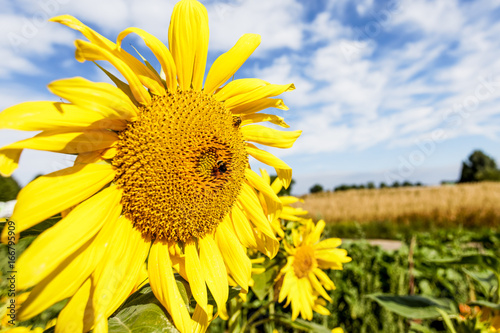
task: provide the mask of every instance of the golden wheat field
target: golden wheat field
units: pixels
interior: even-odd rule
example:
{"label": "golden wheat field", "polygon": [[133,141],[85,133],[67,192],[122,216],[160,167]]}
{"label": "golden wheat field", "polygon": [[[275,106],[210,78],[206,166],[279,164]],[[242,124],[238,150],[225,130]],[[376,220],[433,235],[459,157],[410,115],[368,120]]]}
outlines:
{"label": "golden wheat field", "polygon": [[334,192],[327,192],[307,195],[302,197],[305,202],[296,204],[309,212],[309,216],[316,220],[323,219],[328,223],[341,222],[355,222],[362,223],[382,221],[388,221],[402,223],[430,220],[440,225],[460,225],[465,227],[482,226],[500,226],[500,182],[484,182],[453,185],[375,189],[353,190]]}

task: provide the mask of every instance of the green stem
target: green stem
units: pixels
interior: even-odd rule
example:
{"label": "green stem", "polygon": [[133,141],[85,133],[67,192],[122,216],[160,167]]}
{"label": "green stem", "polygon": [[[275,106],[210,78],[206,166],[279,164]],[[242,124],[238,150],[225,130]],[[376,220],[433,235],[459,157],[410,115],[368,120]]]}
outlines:
{"label": "green stem", "polygon": [[267,309],[270,305],[274,303],[275,302],[268,302],[268,303],[261,307],[254,313],[242,327],[241,332],[245,332],[251,323],[257,319],[259,315]]}

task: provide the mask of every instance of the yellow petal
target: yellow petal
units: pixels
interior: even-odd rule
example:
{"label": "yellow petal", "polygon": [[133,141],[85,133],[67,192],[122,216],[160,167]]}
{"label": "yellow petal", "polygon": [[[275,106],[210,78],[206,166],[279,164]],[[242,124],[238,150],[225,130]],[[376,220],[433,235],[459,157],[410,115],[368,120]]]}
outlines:
{"label": "yellow petal", "polygon": [[71,298],[62,310],[57,318],[55,333],[78,332],[88,332],[92,327],[93,321],[93,312],[88,305],[91,291],[92,283],[89,277],[85,282]]}
{"label": "yellow petal", "polygon": [[315,257],[317,260],[319,267],[339,270],[343,270],[342,264],[349,262],[353,259],[347,256],[347,251],[344,249],[331,249],[329,250],[323,250],[315,251]]}
{"label": "yellow petal", "polygon": [[63,15],[51,19],[51,21],[63,24],[82,33],[92,43],[87,43],[83,41],[76,41],[77,48],[76,57],[78,61],[91,60],[107,60],[128,80],[132,78],[133,82],[129,82],[130,87],[135,98],[141,103],[146,103],[149,99],[149,94],[141,85],[136,83],[136,78],[156,95],[163,95],[165,91],[162,85],[160,78],[137,59],[128,53],[119,49],[117,45],[88,27],[73,17],[68,15]]}
{"label": "yellow petal", "polygon": [[91,239],[102,227],[106,223],[111,223],[116,220],[121,212],[121,207],[120,202],[122,191],[115,186],[111,186],[103,190],[89,199],[77,206],[63,219],[47,230],[40,234],[21,256],[17,264],[18,270],[24,273],[18,277],[17,286],[20,290],[28,288],[39,282],[53,271],[57,266]]}
{"label": "yellow petal", "polygon": [[99,151],[94,151],[83,153],[78,154],[74,162],[74,165],[79,164],[86,164],[97,163],[103,161],[104,159],[102,158],[103,150],[97,150]]}
{"label": "yellow petal", "polygon": [[116,86],[118,88],[122,91],[128,96],[130,100],[134,102],[134,104],[137,104],[131,90],[129,85],[118,78],[110,72],[101,66],[96,62],[93,63],[106,74],[112,81]]}
{"label": "yellow petal", "polygon": [[289,128],[290,126],[284,122],[284,118],[275,115],[259,113],[254,113],[256,114],[242,115],[241,117],[242,123],[241,121],[241,126],[243,126],[255,123],[262,122],[270,122],[276,125],[280,126],[284,128]]}
{"label": "yellow petal", "polygon": [[286,270],[291,268],[291,262],[290,260],[284,268],[283,268],[281,272],[282,272],[286,271],[281,288],[279,293],[279,297],[278,302],[282,303],[284,299],[289,295],[292,288],[296,286],[297,280],[297,279],[291,271],[287,271]]}
{"label": "yellow petal", "polygon": [[335,286],[333,282],[328,276],[325,272],[318,268],[315,268],[313,271],[314,273],[319,279],[324,287],[328,290],[336,289],[335,288]]}
{"label": "yellow petal", "polygon": [[315,290],[323,297],[327,300],[331,302],[332,302],[332,300],[328,294],[326,292],[322,285],[318,280],[313,272],[309,272],[308,277],[312,287]]}
{"label": "yellow petal", "polygon": [[170,314],[174,322],[177,329],[182,333],[192,333],[192,322],[186,305],[178,289],[172,270],[172,264],[167,245],[158,242],[152,245],[148,261],[148,270],[151,287],[156,297],[167,310]]}
{"label": "yellow petal", "polygon": [[[312,310],[312,306],[313,302],[312,297],[312,290],[311,286],[309,282],[306,278],[298,279],[298,284],[297,288],[299,296],[298,302],[295,302],[300,304],[300,311],[303,318],[310,321],[313,315]],[[293,302],[292,305],[293,307]]]}
{"label": "yellow petal", "polygon": [[[16,232],[19,233],[44,220],[58,213],[83,201],[98,191],[109,182],[113,180],[114,174],[113,167],[108,164],[81,164],[51,173],[47,175],[39,177],[30,183],[20,191],[14,211],[11,220],[16,221]],[[2,237],[3,242],[6,238],[6,231],[4,230]]]}
{"label": "yellow petal", "polygon": [[227,108],[231,108],[258,100],[276,96],[287,91],[291,91],[295,89],[295,86],[292,84],[280,85],[272,84],[268,84],[257,89],[243,93],[225,100],[225,105]]}
{"label": "yellow petal", "polygon": [[248,284],[251,278],[251,273],[252,265],[241,244],[236,236],[225,223],[220,223],[216,231],[216,241],[230,274],[238,285],[246,292],[248,292]]}
{"label": "yellow petal", "polygon": [[103,256],[105,248],[109,238],[114,234],[114,225],[110,223],[104,226],[97,236],[92,239],[70,256],[50,274],[43,280],[33,288],[27,300],[23,303],[18,315],[18,320],[26,320],[34,316],[43,311],[52,305],[66,298],[73,296],[93,271]]}
{"label": "yellow petal", "polygon": [[53,93],[70,102],[80,107],[97,112],[107,118],[116,118],[129,120],[137,116],[138,111],[135,105],[123,91],[113,85],[106,83],[96,83],[79,77],[59,80],[52,82],[48,85],[48,89]]}
{"label": "yellow petal", "polygon": [[105,60],[109,61],[124,77],[127,81],[134,97],[139,103],[147,105],[151,102],[151,97],[144,87],[137,73],[131,68],[121,59],[110,52],[94,44],[80,40],[75,40],[76,52],[76,56],[77,60],[82,62],[86,60],[90,61]]}
{"label": "yellow petal", "polygon": [[324,229],[325,225],[325,224],[324,220],[319,220],[321,221],[318,221],[312,232],[307,237],[305,241],[308,244],[314,244],[318,242]]}
{"label": "yellow petal", "polygon": [[101,264],[96,270],[94,274],[93,303],[95,326],[100,322],[107,323],[107,319],[133,291],[139,274],[148,254],[150,244],[142,239],[141,233],[134,228],[132,222],[123,215],[118,220],[114,229],[115,231],[111,237]]}
{"label": "yellow petal", "polygon": [[289,109],[284,103],[282,99],[264,98],[247,103],[236,106],[230,107],[228,108],[233,114],[238,115],[243,115],[252,114],[265,109],[272,107],[287,111]]}
{"label": "yellow petal", "polygon": [[17,169],[22,151],[22,149],[8,149],[4,150],[0,150],[0,175],[4,177],[8,177],[12,175],[13,172]]}
{"label": "yellow petal", "polygon": [[289,205],[298,202],[305,202],[301,199],[293,196],[281,196],[279,197],[283,204],[284,205]]}
{"label": "yellow petal", "polygon": [[194,324],[193,331],[195,333],[205,333],[209,325],[210,320],[212,317],[213,307],[212,305],[208,305],[208,315],[205,309],[204,311],[198,303],[195,308],[195,310],[193,314],[193,320]]}
{"label": "yellow petal", "polygon": [[75,132],[69,132],[56,130],[48,131],[44,131],[37,135],[31,138],[13,143],[0,149],[0,154],[7,150],[29,149],[50,151],[54,152],[72,154],[86,152],[108,148],[118,141],[118,135],[112,131],[95,129],[97,130],[87,130]]}
{"label": "yellow petal", "polygon": [[260,252],[264,254],[270,258],[274,258],[278,252],[279,248],[279,242],[274,235],[271,237],[263,233],[261,233],[256,237],[257,243],[257,248]]}
{"label": "yellow petal", "polygon": [[269,221],[264,214],[263,209],[254,190],[247,183],[243,183],[241,192],[238,200],[241,202],[244,209],[257,229],[265,234],[269,237],[275,239],[274,233],[272,229]]}
{"label": "yellow petal", "polygon": [[131,27],[126,29],[120,33],[117,39],[117,44],[119,48],[121,46],[121,42],[127,35],[131,33],[135,33],[141,37],[156,57],[158,60],[166,77],[166,82],[167,88],[171,91],[177,91],[177,77],[175,64],[172,55],[168,49],[159,39],[143,30],[138,28]]}
{"label": "yellow petal", "polygon": [[[217,101],[223,102],[229,99],[237,97],[244,94],[258,90],[260,88],[267,86],[271,84],[261,79],[251,78],[244,79],[239,79],[231,81],[218,91],[214,95]],[[226,106],[229,110],[231,106]]]}
{"label": "yellow petal", "polygon": [[[250,248],[255,249],[257,246],[256,240],[252,228],[251,223],[247,217],[242,210],[239,204],[235,204],[232,209],[231,215],[231,219],[235,232],[238,237],[240,241],[246,248]],[[221,222],[225,224],[227,217]]]}
{"label": "yellow petal", "polygon": [[200,261],[197,248],[195,243],[191,241],[186,243],[184,248],[185,252],[186,268],[186,272],[189,283],[193,295],[198,305],[202,308],[205,313],[208,313],[207,306],[208,302],[207,291],[207,285],[206,287],[204,272],[202,267]]}
{"label": "yellow petal", "polygon": [[70,104],[55,102],[25,102],[6,109],[0,113],[0,128],[5,129],[14,129],[28,131],[33,131],[61,129],[88,128],[105,128],[117,131],[124,130],[127,123],[119,119],[110,119],[99,113]]}
{"label": "yellow petal", "polygon": [[315,245],[314,248],[316,250],[327,250],[336,248],[341,245],[342,241],[340,238],[330,238],[322,241]]}
{"label": "yellow petal", "polygon": [[[271,184],[271,179],[268,173],[265,169],[261,168],[259,169],[261,174],[261,175],[263,179],[267,184]],[[276,194],[279,192],[275,192]]]}
{"label": "yellow petal", "polygon": [[211,292],[216,302],[221,319],[227,320],[228,316],[226,308],[226,304],[228,297],[228,285],[226,268],[219,249],[211,235],[206,235],[205,237],[198,240],[200,251],[200,260],[204,273],[207,285]]}
{"label": "yellow petal", "polygon": [[175,5],[171,18],[168,37],[169,41],[170,50],[176,65],[179,84],[181,90],[187,90],[191,88],[197,91],[201,91],[205,71],[208,48],[209,32],[207,11],[203,5],[197,1],[193,0],[182,0]]}
{"label": "yellow petal", "polygon": [[268,184],[252,170],[246,167],[245,172],[245,176],[248,182],[264,196],[268,210],[267,214],[270,216],[271,221],[281,212],[282,206],[281,202],[270,186],[269,184]]}
{"label": "yellow petal", "polygon": [[273,147],[280,148],[291,148],[298,137],[301,135],[302,131],[292,131],[288,132],[272,129],[264,126],[258,125],[249,125],[241,128],[242,133],[245,139],[246,140]]}
{"label": "yellow petal", "polygon": [[50,21],[59,23],[67,26],[72,29],[76,30],[80,32],[88,39],[92,42],[100,46],[110,48],[110,49],[114,47],[114,43],[88,27],[78,20],[72,16],[68,15],[59,15],[48,20]]}
{"label": "yellow petal", "polygon": [[205,84],[204,92],[207,94],[211,94],[219,87],[223,84],[232,76],[236,73],[236,72],[260,44],[261,38],[259,35],[253,34],[244,34],[230,50],[217,58],[209,70]]}
{"label": "yellow petal", "polygon": [[[313,308],[314,311],[322,315],[327,316],[331,314],[330,311],[323,306],[315,303],[312,308]],[[335,333],[335,329],[331,331],[334,333]],[[343,333],[343,331],[341,332]]]}

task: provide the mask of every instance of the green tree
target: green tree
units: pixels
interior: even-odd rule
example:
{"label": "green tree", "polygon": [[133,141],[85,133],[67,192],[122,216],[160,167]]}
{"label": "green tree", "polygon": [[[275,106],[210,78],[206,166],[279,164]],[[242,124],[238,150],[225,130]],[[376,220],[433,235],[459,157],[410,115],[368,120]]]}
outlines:
{"label": "green tree", "polygon": [[313,185],[310,189],[310,193],[316,193],[323,192],[323,188],[322,185],[318,184]]}
{"label": "green tree", "polygon": [[488,180],[493,181],[500,181],[500,170],[497,169],[497,165],[493,158],[485,154],[479,150],[475,150],[468,158],[467,160],[462,163],[462,169],[460,178],[459,183],[470,182],[484,181]]}
{"label": "green tree", "polygon": [[374,182],[371,182],[371,181],[367,183],[367,188],[370,189],[374,189],[375,187],[375,186]]}
{"label": "green tree", "polygon": [[11,177],[4,177],[0,176],[0,201],[4,202],[16,199],[17,195],[21,189],[19,185],[15,179]]}

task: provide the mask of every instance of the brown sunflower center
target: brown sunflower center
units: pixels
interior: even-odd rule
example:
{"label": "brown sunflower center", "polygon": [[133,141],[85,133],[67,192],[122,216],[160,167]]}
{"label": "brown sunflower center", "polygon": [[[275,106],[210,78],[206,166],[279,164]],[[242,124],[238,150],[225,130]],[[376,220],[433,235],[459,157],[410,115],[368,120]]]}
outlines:
{"label": "brown sunflower center", "polygon": [[295,274],[298,278],[302,278],[307,276],[317,265],[316,260],[314,256],[314,249],[310,246],[306,245],[298,248],[294,257],[293,266]]}
{"label": "brown sunflower center", "polygon": [[230,210],[238,195],[244,178],[244,171],[248,162],[243,139],[239,126],[230,112],[220,102],[201,92],[185,91],[166,95],[162,97],[154,96],[151,105],[141,107],[138,119],[129,123],[126,129],[119,133],[118,152],[111,163],[118,169],[114,182],[124,190],[122,200],[124,213],[145,237],[167,241],[186,241],[193,237],[202,237],[213,230]]}

